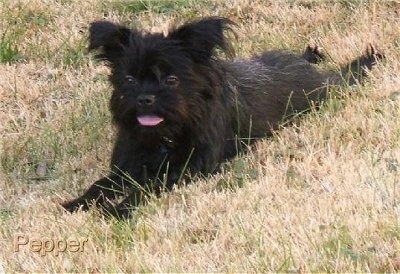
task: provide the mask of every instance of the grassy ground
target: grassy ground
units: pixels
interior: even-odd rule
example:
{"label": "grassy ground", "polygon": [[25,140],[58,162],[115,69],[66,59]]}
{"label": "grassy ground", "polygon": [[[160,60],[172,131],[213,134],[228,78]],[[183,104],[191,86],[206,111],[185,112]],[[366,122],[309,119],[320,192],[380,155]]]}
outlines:
{"label": "grassy ground", "polygon": [[[277,1],[257,0],[202,1],[188,0],[101,1],[53,0],[1,0],[0,5],[0,266],[8,272],[128,272],[132,271],[171,272],[264,272],[268,271],[293,272],[325,271],[332,272],[363,272],[394,271],[400,269],[400,122],[400,1],[339,0],[335,1],[281,0]],[[106,173],[114,134],[107,107],[110,89],[106,79],[107,69],[93,61],[86,51],[87,26],[91,21],[104,18],[153,31],[167,31],[170,26],[190,19],[208,15],[227,16],[238,23],[238,39],[234,44],[238,56],[249,56],[262,50],[280,48],[301,51],[307,43],[318,43],[337,63],[343,63],[361,53],[370,41],[386,53],[387,59],[372,72],[368,83],[364,87],[342,88],[346,98],[331,100],[322,111],[308,115],[296,126],[284,128],[276,137],[258,142],[251,154],[234,160],[223,172],[208,178],[198,178],[195,183],[157,199],[137,211],[129,222],[105,220],[96,212],[67,214],[58,207],[59,202],[76,196],[95,180]],[[85,245],[83,250],[41,254],[25,244],[15,253],[14,242],[20,234],[35,240],[81,241]]]}

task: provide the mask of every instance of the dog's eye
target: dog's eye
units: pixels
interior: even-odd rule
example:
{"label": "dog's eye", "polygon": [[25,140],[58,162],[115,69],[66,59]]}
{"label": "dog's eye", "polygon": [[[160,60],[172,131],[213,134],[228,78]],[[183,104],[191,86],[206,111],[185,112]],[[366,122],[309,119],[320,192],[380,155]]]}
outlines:
{"label": "dog's eye", "polygon": [[171,87],[175,87],[178,86],[179,82],[179,78],[178,77],[174,75],[169,75],[171,76],[167,76],[164,81],[164,84]]}
{"label": "dog's eye", "polygon": [[130,75],[126,75],[125,78],[125,82],[132,85],[135,85],[137,82],[136,78]]}

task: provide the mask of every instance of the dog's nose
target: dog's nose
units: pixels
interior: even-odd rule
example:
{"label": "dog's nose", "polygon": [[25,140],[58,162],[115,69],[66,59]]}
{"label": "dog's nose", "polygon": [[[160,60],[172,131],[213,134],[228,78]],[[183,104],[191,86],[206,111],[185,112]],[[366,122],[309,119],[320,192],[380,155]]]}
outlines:
{"label": "dog's nose", "polygon": [[155,100],[155,95],[139,95],[137,98],[137,102],[138,106],[150,106],[154,104]]}

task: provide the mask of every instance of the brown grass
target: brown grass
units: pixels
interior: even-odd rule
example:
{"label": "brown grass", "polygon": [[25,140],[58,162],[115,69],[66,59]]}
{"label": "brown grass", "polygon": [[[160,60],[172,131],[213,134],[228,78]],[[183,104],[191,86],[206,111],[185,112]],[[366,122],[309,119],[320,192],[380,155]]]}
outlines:
{"label": "brown grass", "polygon": [[[5,0],[0,3],[0,124],[0,268],[10,272],[218,272],[311,272],[361,272],[394,271],[400,269],[400,163],[400,26],[400,1],[348,0],[334,1],[282,0],[278,1],[252,0],[210,1],[172,0],[152,0],[145,10],[136,1],[19,0]],[[368,83],[364,87],[343,88],[346,99],[332,99],[321,112],[306,115],[296,126],[286,128],[273,138],[260,141],[249,155],[234,160],[224,171],[212,177],[200,178],[194,183],[150,202],[135,213],[129,222],[106,221],[96,212],[68,214],[59,209],[59,202],[77,195],[96,179],[106,173],[113,137],[107,105],[110,89],[106,79],[107,70],[101,65],[94,63],[86,51],[86,33],[89,22],[102,18],[126,23],[153,31],[167,31],[172,24],[207,15],[227,16],[238,23],[239,38],[234,44],[239,56],[248,56],[267,49],[283,48],[300,52],[307,43],[316,43],[323,46],[333,60],[343,63],[361,53],[370,41],[386,53],[387,59],[372,72]],[[83,252],[48,253],[44,257],[25,246],[15,253],[13,243],[17,233],[24,233],[32,239],[88,239]],[[13,51],[7,54],[6,41]]]}

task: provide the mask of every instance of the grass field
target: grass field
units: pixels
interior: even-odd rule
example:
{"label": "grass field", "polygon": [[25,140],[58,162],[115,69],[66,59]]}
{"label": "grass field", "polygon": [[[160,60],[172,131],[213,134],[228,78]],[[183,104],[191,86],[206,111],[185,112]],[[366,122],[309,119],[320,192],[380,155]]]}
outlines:
{"label": "grass field", "polygon": [[[392,272],[400,269],[400,1],[348,0],[326,1],[304,0],[202,0],[84,1],[70,0],[0,0],[0,272],[109,272]],[[146,30],[166,32],[172,26],[191,19],[210,15],[226,16],[237,23],[237,40],[232,41],[238,57],[247,57],[268,49],[290,49],[300,53],[308,43],[321,45],[332,60],[325,66],[336,67],[362,53],[370,42],[387,56],[371,73],[369,80],[363,87],[342,87],[343,98],[332,98],[321,111],[307,115],[296,125],[285,128],[272,138],[259,141],[251,152],[228,163],[223,171],[213,176],[195,179],[192,184],[150,201],[136,212],[130,221],[105,220],[98,212],[67,214],[59,207],[59,203],[82,193],[85,188],[107,172],[114,134],[108,109],[109,87],[106,68],[93,60],[87,52],[87,27],[90,22],[102,18]],[[28,242],[15,248],[22,236]],[[72,248],[74,241],[82,245],[80,250]]]}

